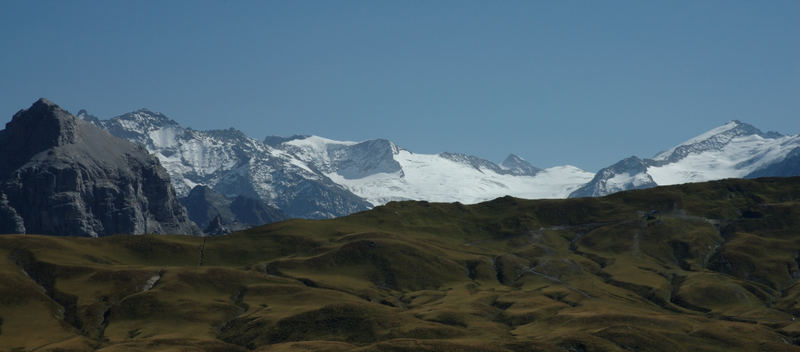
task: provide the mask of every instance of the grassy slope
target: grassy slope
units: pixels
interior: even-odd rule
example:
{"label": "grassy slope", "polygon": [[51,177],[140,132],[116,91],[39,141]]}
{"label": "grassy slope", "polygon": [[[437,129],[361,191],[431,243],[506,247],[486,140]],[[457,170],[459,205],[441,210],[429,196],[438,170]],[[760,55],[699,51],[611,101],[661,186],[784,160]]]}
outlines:
{"label": "grassy slope", "polygon": [[217,238],[178,236],[117,236],[95,239],[17,235],[0,237],[0,350],[73,351],[234,351],[238,350],[279,351],[657,351],[800,350],[797,342],[800,337],[800,285],[795,283],[800,276],[800,178],[715,181],[621,193],[603,198],[533,201],[507,197],[476,205],[399,202],[339,219],[319,221],[291,220]]}

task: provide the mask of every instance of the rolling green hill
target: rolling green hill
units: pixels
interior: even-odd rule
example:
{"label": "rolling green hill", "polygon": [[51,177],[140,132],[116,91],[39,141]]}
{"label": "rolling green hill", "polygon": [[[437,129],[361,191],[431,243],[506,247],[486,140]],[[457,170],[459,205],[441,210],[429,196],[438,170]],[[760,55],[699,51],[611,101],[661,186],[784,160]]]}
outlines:
{"label": "rolling green hill", "polygon": [[0,236],[0,351],[612,351],[800,351],[800,177],[747,180],[728,180],[618,193],[607,197],[560,200],[525,200],[506,197],[475,205],[396,201],[366,212],[331,220],[290,220],[216,238],[180,236],[113,236],[97,239],[18,235]]}

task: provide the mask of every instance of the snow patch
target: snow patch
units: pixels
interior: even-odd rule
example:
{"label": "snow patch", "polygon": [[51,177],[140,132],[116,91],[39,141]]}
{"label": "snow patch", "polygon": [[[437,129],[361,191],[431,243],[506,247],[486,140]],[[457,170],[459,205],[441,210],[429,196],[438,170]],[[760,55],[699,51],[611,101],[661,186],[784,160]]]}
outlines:
{"label": "snow patch", "polygon": [[154,287],[160,280],[162,276],[162,272],[160,270],[159,272],[148,279],[145,283],[141,291],[142,292],[144,292],[148,291]]}

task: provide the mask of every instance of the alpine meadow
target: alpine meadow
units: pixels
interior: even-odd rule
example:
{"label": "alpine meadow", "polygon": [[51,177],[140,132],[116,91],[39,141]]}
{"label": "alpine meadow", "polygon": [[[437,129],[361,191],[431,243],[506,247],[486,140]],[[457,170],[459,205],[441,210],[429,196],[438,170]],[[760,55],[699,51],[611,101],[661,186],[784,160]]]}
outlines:
{"label": "alpine meadow", "polygon": [[0,349],[55,351],[166,351],[189,350],[222,351],[655,351],[798,351],[800,276],[800,177],[718,181],[622,192],[607,197],[560,200],[529,200],[507,197],[473,205],[455,203],[393,202],[372,210],[330,220],[291,220],[218,237],[116,235],[98,239],[23,235],[0,236],[2,259]]}

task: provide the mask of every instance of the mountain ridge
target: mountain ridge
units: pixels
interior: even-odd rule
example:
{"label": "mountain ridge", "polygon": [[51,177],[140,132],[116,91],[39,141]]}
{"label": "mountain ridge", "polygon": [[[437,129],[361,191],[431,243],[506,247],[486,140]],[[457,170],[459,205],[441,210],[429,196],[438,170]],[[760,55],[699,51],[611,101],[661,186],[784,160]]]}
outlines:
{"label": "mountain ridge", "polygon": [[[141,144],[158,157],[169,171],[180,195],[185,196],[196,185],[206,185],[227,196],[242,195],[259,198],[285,211],[289,215],[309,218],[340,216],[394,200],[419,199],[473,203],[510,194],[523,197],[542,198],[566,197],[570,190],[589,180],[589,173],[574,167],[537,168],[521,158],[509,155],[505,166],[477,157],[455,153],[423,154],[412,153],[385,139],[373,139],[361,142],[337,141],[317,136],[266,137],[263,142],[253,139],[234,129],[206,131],[197,131],[177,125],[167,118],[157,119],[139,115],[151,113],[147,110],[139,110],[107,120],[91,120],[96,124],[119,136]],[[271,183],[279,183],[288,175],[295,175],[295,181],[301,179],[308,184],[338,187],[354,202],[356,198],[363,201],[356,207],[337,208],[338,202],[316,204],[316,212],[292,212],[289,202],[280,202],[281,194],[299,188],[296,182],[281,190],[269,188]],[[460,184],[450,184],[458,174],[466,180]],[[254,168],[261,168],[260,176],[250,175]],[[204,157],[196,150],[202,150],[212,156]],[[131,119],[149,123],[126,123]],[[425,177],[425,172],[431,173],[432,178]],[[262,165],[270,165],[274,167],[263,169]],[[286,172],[278,176],[279,168]],[[226,142],[230,147],[221,148]]]}
{"label": "mountain ridge", "polygon": [[229,198],[244,196],[262,200],[271,206],[280,208],[290,216],[309,218],[325,218],[339,216],[370,208],[369,204],[305,165],[300,164],[280,151],[231,128],[205,131],[199,131],[184,127],[163,115],[142,109],[107,120],[99,120],[92,122],[113,134],[142,145],[160,159],[169,172],[180,198],[186,197],[195,186],[208,185]]}
{"label": "mountain ridge", "polygon": [[[689,182],[695,182],[732,177],[788,176],[800,174],[800,169],[793,160],[800,151],[791,153],[792,146],[800,147],[800,137],[783,135],[776,132],[763,132],[751,125],[734,120],[692,138],[650,158],[626,158],[593,174],[566,165],[542,169],[513,154],[499,163],[460,153],[418,154],[408,151],[385,139],[374,139],[360,142],[338,141],[312,135],[272,136],[257,142],[236,129],[205,131],[197,131],[181,127],[162,115],[149,121],[164,121],[159,130],[166,130],[172,127],[205,135],[213,140],[227,140],[230,144],[247,139],[252,143],[261,143],[260,149],[269,149],[268,155],[253,163],[265,163],[276,158],[283,158],[279,165],[287,165],[287,175],[299,175],[312,184],[326,184],[330,187],[339,187],[351,200],[362,199],[361,208],[328,209],[311,212],[289,212],[290,216],[311,217],[339,216],[395,200],[411,199],[435,201],[455,201],[469,204],[507,195],[525,198],[557,198],[606,195],[618,191]],[[195,178],[181,185],[187,172],[202,174],[204,170],[163,154],[160,158],[178,183],[176,187],[183,196],[198,183],[208,185],[229,196],[241,194],[251,197],[256,196],[274,206],[285,209],[287,204],[274,201],[275,191],[254,189],[253,184],[262,184],[270,177],[252,178],[243,170],[238,172],[226,171],[224,178],[212,179]],[[129,130],[118,130],[117,135],[142,143],[141,135]],[[147,148],[156,155],[165,147],[151,144]],[[128,114],[155,114],[144,108]],[[318,204],[317,207],[330,208],[330,204]],[[170,138],[170,133],[163,133],[160,138]],[[126,114],[110,120],[123,118]]]}
{"label": "mountain ridge", "polygon": [[800,167],[793,161],[800,149],[800,135],[788,136],[775,132],[765,133],[753,126],[737,120],[732,121],[690,139],[656,155],[651,159],[627,158],[599,171],[591,181],[570,195],[570,197],[599,196],[606,195],[617,191],[691,182],[699,182],[725,178],[759,177],[772,176],[793,176],[800,175]]}

